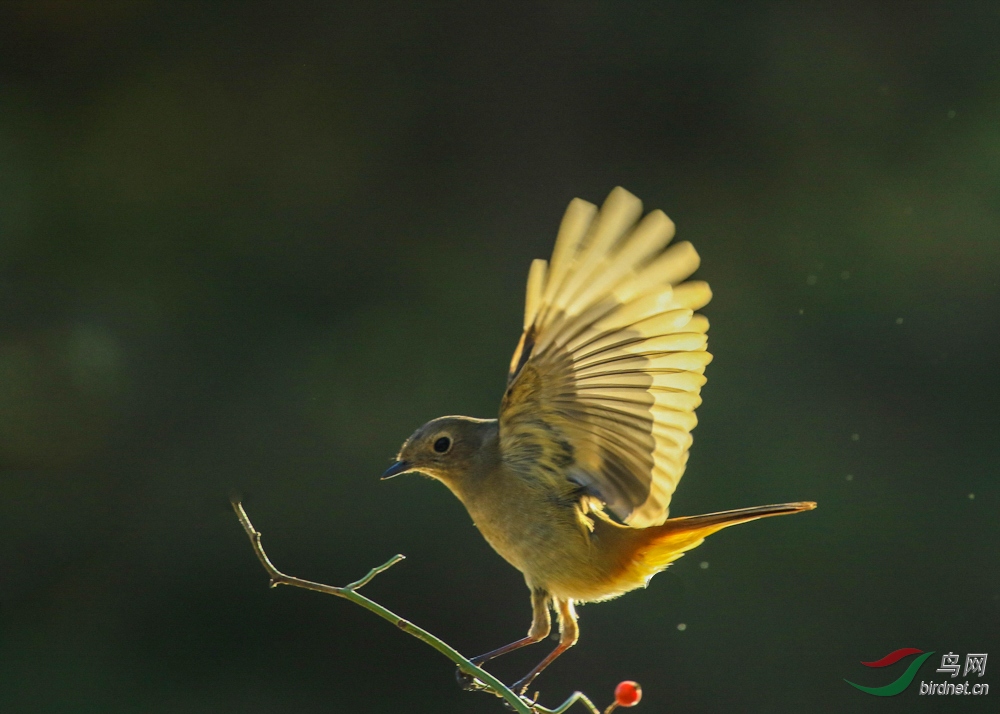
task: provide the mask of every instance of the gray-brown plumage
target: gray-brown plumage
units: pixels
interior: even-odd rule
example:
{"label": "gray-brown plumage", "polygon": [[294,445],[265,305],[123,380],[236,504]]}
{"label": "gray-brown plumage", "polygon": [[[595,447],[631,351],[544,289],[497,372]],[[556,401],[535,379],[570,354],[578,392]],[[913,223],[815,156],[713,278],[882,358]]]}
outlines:
{"label": "gray-brown plumage", "polygon": [[527,637],[474,659],[479,663],[545,638],[550,630],[550,606],[557,612],[561,635],[558,647],[513,687],[523,691],[541,670],[578,639],[575,603],[606,600],[645,585],[651,577],[716,530],[755,519],[813,509],[815,502],[797,502],[667,520],[670,499],[686,465],[704,371],[712,356],[706,351],[708,320],[693,312],[708,303],[712,295],[706,282],[686,280],[700,264],[694,248],[686,242],[667,247],[674,234],[674,224],[659,210],[642,217],[642,203],[622,188],[615,188],[600,209],[577,198],[571,202],[562,221],[550,263],[534,260],[529,273],[523,334],[512,359],[499,419],[444,416],[424,424],[406,441],[384,478],[416,470],[440,480],[462,501],[489,545],[522,573],[531,592],[534,617]]}

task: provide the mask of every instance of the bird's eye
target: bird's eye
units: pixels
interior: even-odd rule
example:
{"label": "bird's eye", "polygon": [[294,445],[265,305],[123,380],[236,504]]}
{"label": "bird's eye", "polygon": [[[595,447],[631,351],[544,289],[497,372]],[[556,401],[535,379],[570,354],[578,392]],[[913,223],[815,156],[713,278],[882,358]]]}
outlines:
{"label": "bird's eye", "polygon": [[434,451],[440,454],[448,452],[451,447],[452,443],[451,439],[446,436],[442,436],[435,441],[433,445]]}

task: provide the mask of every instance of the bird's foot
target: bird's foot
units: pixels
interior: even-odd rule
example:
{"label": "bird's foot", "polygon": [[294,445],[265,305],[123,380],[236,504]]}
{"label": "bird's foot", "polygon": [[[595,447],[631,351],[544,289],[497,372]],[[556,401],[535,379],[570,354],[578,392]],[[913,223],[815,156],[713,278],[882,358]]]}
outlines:
{"label": "bird's foot", "polygon": [[475,677],[462,671],[461,668],[456,668],[455,678],[461,688],[467,691],[479,691],[486,688],[485,684]]}
{"label": "bird's foot", "polygon": [[[536,691],[533,698],[528,698],[524,693],[527,687],[527,683],[519,692],[516,688],[516,685],[510,687],[529,708],[533,708],[537,704],[539,696],[539,692]],[[503,703],[506,709],[510,711],[516,711],[515,707],[508,701],[504,699]]]}
{"label": "bird's foot", "polygon": [[523,698],[525,698],[525,693],[529,686],[535,678],[536,675],[529,675],[512,684],[509,688]]}

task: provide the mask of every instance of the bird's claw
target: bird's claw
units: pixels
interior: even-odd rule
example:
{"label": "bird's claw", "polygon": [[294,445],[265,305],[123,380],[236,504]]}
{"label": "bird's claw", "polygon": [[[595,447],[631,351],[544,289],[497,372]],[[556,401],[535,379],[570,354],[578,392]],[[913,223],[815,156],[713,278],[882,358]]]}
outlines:
{"label": "bird's claw", "polygon": [[[536,691],[533,699],[529,699],[524,693],[527,688],[527,684],[519,691],[513,686],[510,688],[517,693],[518,697],[530,708],[535,706],[538,702],[539,692]],[[511,711],[516,711],[515,707],[508,701],[504,699],[503,703],[506,708]]]}
{"label": "bird's claw", "polygon": [[524,678],[512,684],[509,688],[516,693],[522,698],[527,699],[525,693],[533,680],[534,680],[534,676],[530,678]]}
{"label": "bird's claw", "polygon": [[486,685],[473,676],[462,671],[461,668],[456,668],[455,678],[461,688],[467,691],[477,691],[485,688]]}

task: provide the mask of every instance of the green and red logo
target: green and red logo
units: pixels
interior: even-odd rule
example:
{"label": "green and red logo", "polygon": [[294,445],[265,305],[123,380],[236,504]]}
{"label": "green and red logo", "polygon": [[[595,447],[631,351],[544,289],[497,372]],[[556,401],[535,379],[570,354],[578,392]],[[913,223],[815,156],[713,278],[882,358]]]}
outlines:
{"label": "green and red logo", "polygon": [[884,668],[895,664],[901,660],[914,655],[921,655],[911,661],[906,670],[893,681],[883,686],[877,687],[869,687],[858,684],[845,679],[848,684],[866,693],[877,696],[895,696],[904,691],[911,683],[920,667],[934,652],[927,652],[914,648],[900,648],[875,661],[868,662],[862,661],[863,666],[874,668]]}

